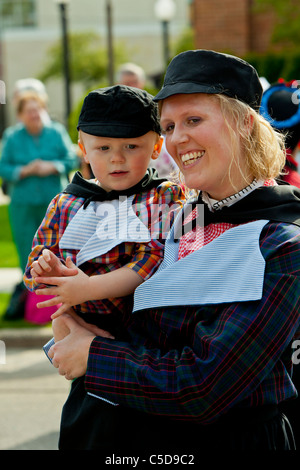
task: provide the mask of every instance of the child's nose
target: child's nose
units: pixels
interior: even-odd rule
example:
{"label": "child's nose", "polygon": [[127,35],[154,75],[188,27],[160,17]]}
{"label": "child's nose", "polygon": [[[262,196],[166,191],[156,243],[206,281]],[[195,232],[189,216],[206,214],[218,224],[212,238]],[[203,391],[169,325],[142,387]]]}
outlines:
{"label": "child's nose", "polygon": [[112,162],[122,162],[126,159],[125,158],[123,154],[122,151],[116,151],[114,152],[113,153],[111,159]]}

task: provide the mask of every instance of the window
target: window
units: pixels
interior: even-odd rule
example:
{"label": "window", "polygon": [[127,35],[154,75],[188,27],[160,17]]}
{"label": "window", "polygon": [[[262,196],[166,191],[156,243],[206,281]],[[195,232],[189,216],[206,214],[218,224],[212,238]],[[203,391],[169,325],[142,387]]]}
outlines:
{"label": "window", "polygon": [[36,26],[36,0],[0,0],[0,21],[2,28]]}

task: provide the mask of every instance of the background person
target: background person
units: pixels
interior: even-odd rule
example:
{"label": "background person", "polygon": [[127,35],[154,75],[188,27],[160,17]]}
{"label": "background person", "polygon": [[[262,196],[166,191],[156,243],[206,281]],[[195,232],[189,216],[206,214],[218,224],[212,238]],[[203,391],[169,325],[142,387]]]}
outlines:
{"label": "background person", "polygon": [[117,72],[117,79],[116,83],[119,84],[133,87],[141,89],[144,89],[146,84],[146,75],[144,69],[136,64],[128,62],[129,63],[122,64],[119,68]]}
{"label": "background person", "polygon": [[300,95],[299,86],[297,81],[286,82],[282,80],[271,86],[264,92],[262,99],[260,111],[263,116],[269,121],[273,128],[282,133],[285,137],[286,156],[285,171],[280,177],[285,181],[300,188],[300,175],[298,171],[297,152],[300,139]]}
{"label": "background person", "polygon": [[[52,197],[64,188],[68,181],[68,174],[77,167],[78,161],[73,149],[72,142],[65,128],[59,123],[43,119],[46,107],[46,103],[42,97],[34,92],[23,92],[18,101],[16,110],[19,123],[5,130],[2,143],[2,153],[0,163],[0,176],[8,182],[10,199],[9,210],[9,216],[13,237],[18,253],[21,271],[24,272],[34,235],[42,219]],[[25,289],[23,284],[18,284],[12,298],[5,315],[6,319],[12,319],[23,315],[24,305],[24,295]]]}

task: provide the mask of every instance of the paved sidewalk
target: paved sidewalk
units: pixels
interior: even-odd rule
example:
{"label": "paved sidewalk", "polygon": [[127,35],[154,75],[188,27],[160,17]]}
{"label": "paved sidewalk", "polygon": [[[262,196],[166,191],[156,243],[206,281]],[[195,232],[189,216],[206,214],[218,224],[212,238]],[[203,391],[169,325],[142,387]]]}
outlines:
{"label": "paved sidewalk", "polygon": [[7,293],[5,292],[11,293],[17,283],[21,282],[22,278],[22,272],[20,268],[0,268],[0,293]]}

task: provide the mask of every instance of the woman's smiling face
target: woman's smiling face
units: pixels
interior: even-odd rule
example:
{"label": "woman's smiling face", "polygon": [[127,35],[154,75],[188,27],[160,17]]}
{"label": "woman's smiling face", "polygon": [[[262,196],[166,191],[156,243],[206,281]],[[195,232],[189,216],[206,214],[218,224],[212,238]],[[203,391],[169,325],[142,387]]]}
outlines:
{"label": "woman's smiling face", "polygon": [[171,96],[163,101],[161,111],[161,124],[165,136],[167,149],[183,173],[186,185],[190,188],[205,191],[213,198],[219,200],[230,195],[245,186],[245,181],[241,173],[245,166],[241,149],[238,155],[233,156],[232,144],[228,127],[224,119],[219,102],[214,95],[202,94],[179,94]]}

